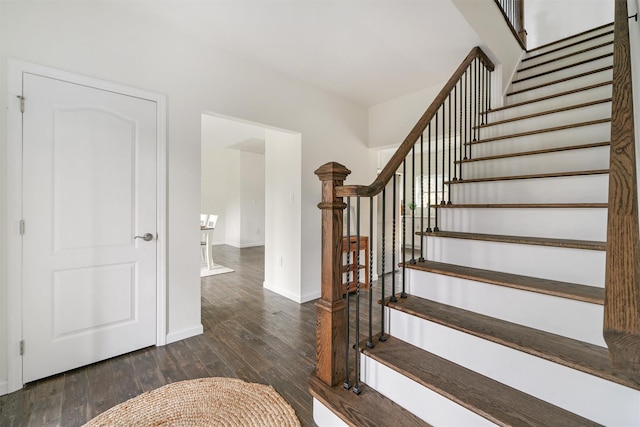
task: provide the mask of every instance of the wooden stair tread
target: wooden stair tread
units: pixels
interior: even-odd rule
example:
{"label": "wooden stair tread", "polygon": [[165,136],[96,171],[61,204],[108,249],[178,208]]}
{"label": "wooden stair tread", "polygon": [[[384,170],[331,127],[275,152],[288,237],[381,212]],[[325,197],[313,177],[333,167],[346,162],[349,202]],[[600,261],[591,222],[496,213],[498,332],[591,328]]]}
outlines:
{"label": "wooden stair tread", "polygon": [[607,208],[609,203],[508,203],[504,204],[498,203],[493,204],[456,204],[434,205],[433,208],[442,209],[453,209],[457,208],[476,209],[505,209],[503,208],[512,209],[534,209],[538,208],[549,209],[564,209],[603,208]]}
{"label": "wooden stair tread", "polygon": [[321,402],[348,425],[356,427],[372,427],[397,425],[404,426],[426,427],[430,425],[388,398],[382,395],[372,388],[366,387],[359,396],[349,390],[345,390],[341,385],[331,387],[325,384],[312,373],[309,380],[309,388],[311,395]]}
{"label": "wooden stair tread", "polygon": [[512,134],[491,137],[469,142],[465,142],[464,145],[470,145],[513,138],[519,137],[564,130],[587,126],[611,122],[611,118],[604,118],[606,119],[591,120],[591,121],[575,123],[572,124],[540,129]]}
{"label": "wooden stair tread", "polygon": [[584,372],[640,391],[640,380],[615,369],[610,360],[607,348],[513,323],[444,304],[410,295],[406,298],[400,298],[394,303],[385,300],[389,307],[397,309],[407,313],[480,338],[506,346],[582,372]]}
{"label": "wooden stair tread", "polygon": [[613,40],[608,42],[603,43],[587,48],[583,49],[564,55],[555,58],[550,60],[545,61],[532,65],[518,69],[517,72],[521,72],[552,63],[558,61],[565,59],[595,50],[609,45],[613,46]]}
{"label": "wooden stair tread", "polygon": [[544,44],[532,49],[528,49],[528,51],[533,51],[545,48],[551,46],[555,44],[564,42],[573,38],[579,37],[593,32],[601,30],[608,27],[613,27],[613,22],[605,24],[571,35],[567,36],[557,40]]}
{"label": "wooden stair tread", "polygon": [[568,69],[602,59],[609,57],[613,57],[613,52],[601,55],[574,63],[543,72],[526,77],[512,80],[512,84],[516,84],[521,82],[551,74],[560,71]]}
{"label": "wooden stair tread", "polygon": [[520,275],[509,273],[475,268],[433,261],[418,261],[414,264],[405,264],[407,268],[475,281],[522,290],[601,305],[604,305],[604,292],[603,288],[553,280]]}
{"label": "wooden stair tread", "polygon": [[582,77],[613,69],[613,66],[606,66],[608,67],[603,67],[590,71],[577,74],[559,79],[549,82],[514,91],[507,93],[507,96],[511,96],[517,94],[526,92],[532,90],[534,90],[553,85],[565,82],[574,79]]}
{"label": "wooden stair tread", "polygon": [[472,240],[530,245],[554,247],[579,249],[601,251],[606,251],[606,242],[569,239],[544,238],[538,237],[514,236],[487,234],[458,232],[442,231],[435,231],[433,232],[420,232],[417,234],[434,237],[463,239]]}
{"label": "wooden stair tread", "polygon": [[549,110],[544,111],[537,113],[525,115],[484,124],[478,126],[474,126],[475,129],[479,128],[481,129],[506,123],[509,123],[522,120],[563,112],[587,107],[601,104],[611,102],[611,97],[603,99],[597,100],[585,103],[577,104],[565,107]]}
{"label": "wooden stair tread", "polygon": [[570,172],[557,172],[538,174],[520,175],[514,176],[492,177],[482,178],[460,179],[453,181],[446,181],[445,183],[450,185],[455,184],[474,183],[513,180],[549,178],[578,176],[595,175],[608,174],[609,170],[607,169],[602,169],[600,170],[572,171]]}
{"label": "wooden stair tread", "polygon": [[[364,354],[470,410],[499,425],[507,426],[547,426],[552,425],[577,426],[598,425],[584,418],[465,368],[438,356],[390,336],[386,342],[377,344],[373,349],[363,349]],[[403,425],[397,422],[393,425]]]}
{"label": "wooden stair tread", "polygon": [[550,148],[546,149],[528,151],[481,157],[460,160],[456,160],[455,163],[468,163],[501,159],[511,158],[515,157],[535,155],[552,153],[566,151],[586,149],[601,147],[610,145],[609,141],[601,142],[568,146]]}
{"label": "wooden stair tread", "polygon": [[597,83],[579,88],[553,94],[537,98],[508,105],[501,107],[491,109],[483,112],[485,114],[504,110],[538,102],[559,97],[569,95],[608,85],[611,86],[613,81],[607,81],[605,82]]}
{"label": "wooden stair tread", "polygon": [[[540,57],[566,49],[577,46],[583,43],[598,39],[599,38],[611,35],[614,33],[613,29],[593,36],[588,38],[571,43],[551,50],[534,55],[522,59],[523,63],[530,60],[540,58]],[[539,47],[539,48],[533,50],[538,50],[545,47],[549,46],[550,44]],[[564,39],[553,43],[555,43],[567,40]],[[575,37],[575,35],[570,37]]]}

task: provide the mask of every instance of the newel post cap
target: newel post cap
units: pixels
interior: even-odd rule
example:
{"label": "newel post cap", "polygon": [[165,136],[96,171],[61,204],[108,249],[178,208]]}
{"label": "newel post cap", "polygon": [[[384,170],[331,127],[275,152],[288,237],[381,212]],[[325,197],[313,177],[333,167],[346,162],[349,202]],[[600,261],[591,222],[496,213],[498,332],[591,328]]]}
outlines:
{"label": "newel post cap", "polygon": [[351,171],[344,166],[336,162],[329,162],[319,167],[314,173],[318,176],[321,181],[344,181]]}

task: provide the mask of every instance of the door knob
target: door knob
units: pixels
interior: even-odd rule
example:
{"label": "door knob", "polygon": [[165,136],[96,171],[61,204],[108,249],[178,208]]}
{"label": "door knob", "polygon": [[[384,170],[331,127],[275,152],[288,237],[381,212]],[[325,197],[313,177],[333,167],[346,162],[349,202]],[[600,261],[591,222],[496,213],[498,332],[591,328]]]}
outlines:
{"label": "door knob", "polygon": [[133,238],[137,239],[140,238],[144,240],[145,241],[151,241],[153,239],[153,235],[151,233],[147,233],[142,236],[136,236]]}

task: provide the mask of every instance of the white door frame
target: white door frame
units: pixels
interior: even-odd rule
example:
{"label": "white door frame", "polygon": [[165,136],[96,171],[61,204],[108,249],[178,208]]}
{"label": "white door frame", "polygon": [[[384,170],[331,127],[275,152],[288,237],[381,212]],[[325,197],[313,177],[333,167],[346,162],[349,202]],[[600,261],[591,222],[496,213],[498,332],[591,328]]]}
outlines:
{"label": "white door frame", "polygon": [[[156,316],[156,345],[166,345],[166,244],[167,240],[166,209],[166,96],[71,73],[10,58],[8,64],[7,156],[7,301],[8,393],[23,387],[22,366],[22,358],[20,354],[20,342],[22,338],[22,263],[22,239],[20,233],[20,221],[22,217],[22,121],[19,96],[22,96],[22,74],[25,72],[140,98],[155,102],[157,106],[157,235]],[[27,109],[29,100],[25,101]]]}

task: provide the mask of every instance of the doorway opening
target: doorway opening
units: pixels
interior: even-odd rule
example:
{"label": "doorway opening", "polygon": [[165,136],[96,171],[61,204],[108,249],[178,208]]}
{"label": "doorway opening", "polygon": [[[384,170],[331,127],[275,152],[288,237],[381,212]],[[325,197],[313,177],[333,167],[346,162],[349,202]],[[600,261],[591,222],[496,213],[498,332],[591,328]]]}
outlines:
{"label": "doorway opening", "polygon": [[212,245],[227,245],[237,248],[264,246],[264,287],[297,302],[301,302],[301,261],[300,257],[301,237],[301,206],[300,202],[301,174],[301,137],[299,133],[275,128],[262,124],[208,112],[201,114],[201,211],[203,215],[217,215],[217,220],[211,240]]}

